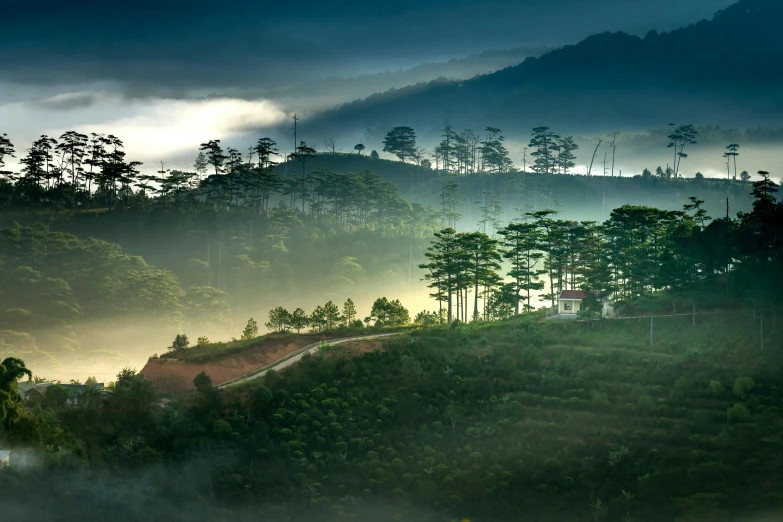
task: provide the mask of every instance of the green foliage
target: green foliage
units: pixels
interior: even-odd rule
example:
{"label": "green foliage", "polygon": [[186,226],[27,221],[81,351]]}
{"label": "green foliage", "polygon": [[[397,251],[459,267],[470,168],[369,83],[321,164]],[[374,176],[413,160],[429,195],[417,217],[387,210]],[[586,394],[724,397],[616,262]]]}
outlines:
{"label": "green foliage", "polygon": [[749,393],[754,389],[755,383],[753,379],[749,377],[740,377],[735,380],[732,390],[735,395],[740,398],[743,399],[747,398]]}
{"label": "green foliage", "polygon": [[398,299],[389,301],[385,296],[376,300],[373,304],[371,311],[371,317],[376,319],[377,322],[383,325],[392,326],[404,325],[410,323],[410,317],[407,309],[402,305]]}
{"label": "green foliage", "polygon": [[744,404],[740,403],[736,403],[728,409],[727,412],[727,422],[741,422],[746,420],[750,418],[750,414],[747,408]]}
{"label": "green foliage", "polygon": [[9,429],[19,418],[21,414],[21,401],[18,392],[18,382],[20,378],[26,375],[30,381],[33,379],[32,372],[27,368],[22,360],[15,358],[5,358],[0,365],[0,421],[5,429]]}
{"label": "green foliage", "polygon": [[190,344],[187,335],[183,334],[178,334],[168,349],[171,352],[179,352],[184,350],[188,348]]}
{"label": "green foliage", "polygon": [[716,380],[711,380],[709,385],[708,387],[708,391],[709,391],[716,396],[722,394],[724,390],[724,388],[720,381]]}
{"label": "green foliage", "polygon": [[269,321],[264,325],[270,330],[276,332],[283,332],[287,330],[291,323],[291,314],[284,308],[279,306],[269,311]]}
{"label": "green foliage", "polygon": [[244,328],[241,339],[252,339],[258,335],[258,325],[256,321],[252,318],[250,318],[247,323],[246,327]]}
{"label": "green foliage", "polygon": [[648,395],[642,395],[638,400],[636,404],[636,410],[637,410],[643,413],[650,413],[654,409],[656,405],[654,400]]}

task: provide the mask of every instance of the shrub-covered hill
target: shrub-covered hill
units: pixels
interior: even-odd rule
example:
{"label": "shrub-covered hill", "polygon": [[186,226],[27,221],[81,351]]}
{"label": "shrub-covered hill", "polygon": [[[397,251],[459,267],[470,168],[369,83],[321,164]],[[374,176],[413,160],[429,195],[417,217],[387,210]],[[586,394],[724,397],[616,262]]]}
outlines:
{"label": "shrub-covered hill", "polygon": [[[25,441],[47,456],[46,475],[70,479],[47,481],[60,513],[78,513],[69,493],[76,491],[87,501],[97,493],[79,485],[89,477],[112,473],[126,486],[142,479],[151,492],[143,504],[156,513],[171,512],[174,501],[227,521],[232,513],[241,517],[288,517],[292,520],[351,520],[369,517],[379,520],[562,520],[717,521],[782,508],[783,470],[779,380],[781,335],[767,314],[764,351],[757,345],[761,316],[756,317],[700,316],[694,329],[689,318],[658,318],[654,344],[649,346],[649,321],[632,319],[587,323],[546,321],[535,315],[499,323],[422,329],[384,342],[382,349],[351,356],[345,349],[323,350],[288,369],[222,393],[204,375],[195,378],[196,393],[183,404],[156,405],[144,380],[127,372],[120,375],[114,392],[99,409],[88,403],[72,409],[45,402],[8,425],[1,442],[9,446]],[[25,499],[34,476],[0,474],[0,480],[11,498]],[[96,513],[120,513],[139,500],[132,495],[103,495]],[[198,480],[183,480],[182,469],[198,470]]]}
{"label": "shrub-covered hill", "polygon": [[[750,184],[726,179],[694,178],[663,179],[638,175],[615,177],[510,172],[499,174],[475,174],[464,176],[449,176],[458,186],[456,211],[460,213],[459,227],[473,229],[481,218],[481,207],[489,203],[494,195],[504,212],[500,220],[510,221],[528,206],[533,209],[557,208],[563,218],[605,221],[612,209],[625,205],[650,206],[666,210],[680,210],[691,195],[705,201],[705,210],[713,217],[725,216],[728,198],[731,216],[740,211],[750,211],[752,201]],[[436,170],[398,161],[370,158],[366,155],[321,153],[305,162],[305,172],[309,174],[324,170],[339,173],[359,173],[369,170],[396,184],[401,195],[413,202],[432,205],[437,209],[441,208],[444,179]],[[297,160],[276,167],[276,173],[282,177],[301,176],[303,166]]]}

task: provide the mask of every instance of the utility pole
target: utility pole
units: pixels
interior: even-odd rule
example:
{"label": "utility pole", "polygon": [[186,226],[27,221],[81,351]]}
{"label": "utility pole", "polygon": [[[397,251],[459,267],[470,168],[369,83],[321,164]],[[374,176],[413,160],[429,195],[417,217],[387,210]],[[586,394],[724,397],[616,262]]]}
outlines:
{"label": "utility pole", "polygon": [[[727,258],[726,275],[726,287],[727,297],[730,296],[730,260],[731,260],[730,256]],[[726,224],[730,232],[729,200],[729,196],[726,199]],[[727,239],[731,235],[727,233]]]}
{"label": "utility pole", "polygon": [[696,318],[695,320],[696,314],[696,305],[694,300],[693,304],[692,321],[692,328],[695,328],[695,326]]}
{"label": "utility pole", "polygon": [[294,128],[293,126],[294,134],[294,152],[296,152],[296,149],[298,145],[297,136],[297,123],[299,119],[296,114],[293,116],[294,124]]}
{"label": "utility pole", "polygon": [[529,147],[524,147],[523,150],[523,173],[526,173],[526,152],[528,148]]}
{"label": "utility pole", "polygon": [[616,130],[613,134],[612,149],[612,159],[611,176],[614,177],[615,156],[616,144],[616,137],[617,133]]}

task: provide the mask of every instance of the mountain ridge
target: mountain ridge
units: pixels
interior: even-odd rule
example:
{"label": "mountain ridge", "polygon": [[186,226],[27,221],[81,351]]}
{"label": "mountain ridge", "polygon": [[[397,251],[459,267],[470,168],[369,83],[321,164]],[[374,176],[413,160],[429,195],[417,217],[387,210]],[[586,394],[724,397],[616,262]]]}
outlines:
{"label": "mountain ridge", "polygon": [[[412,125],[423,135],[434,134],[445,119],[458,127],[499,126],[508,132],[521,131],[538,122],[568,127],[567,132],[606,130],[610,128],[633,129],[663,125],[673,120],[726,125],[769,125],[783,113],[783,105],[778,94],[783,81],[783,71],[776,70],[773,65],[783,60],[783,45],[775,39],[775,31],[783,22],[783,3],[767,0],[742,0],[706,19],[666,33],[651,30],[643,38],[620,32],[604,32],[490,74],[480,75],[465,81],[436,81],[377,94],[347,103],[313,117],[310,122],[312,128],[337,128],[345,132],[364,130],[377,137],[391,125]],[[590,115],[576,123],[574,114]]]}

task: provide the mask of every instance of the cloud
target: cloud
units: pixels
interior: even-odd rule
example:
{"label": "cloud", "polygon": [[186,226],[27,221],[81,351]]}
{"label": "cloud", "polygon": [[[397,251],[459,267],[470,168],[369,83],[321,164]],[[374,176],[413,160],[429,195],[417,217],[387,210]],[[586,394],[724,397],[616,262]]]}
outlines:
{"label": "cloud", "polygon": [[66,93],[57,95],[46,99],[30,102],[29,105],[35,108],[46,110],[72,110],[88,108],[100,101],[100,94],[87,92],[76,92],[74,93]]}
{"label": "cloud", "polygon": [[56,137],[69,130],[90,133],[114,134],[124,141],[129,159],[150,162],[169,157],[181,151],[196,151],[199,144],[210,139],[228,139],[241,134],[247,129],[268,127],[280,122],[287,117],[282,108],[268,100],[247,100],[228,98],[213,98],[194,100],[183,100],[163,98],[132,99],[115,93],[67,93],[40,100],[0,105],[0,120],[12,124],[9,135],[17,146],[17,151],[21,151],[41,133]]}

